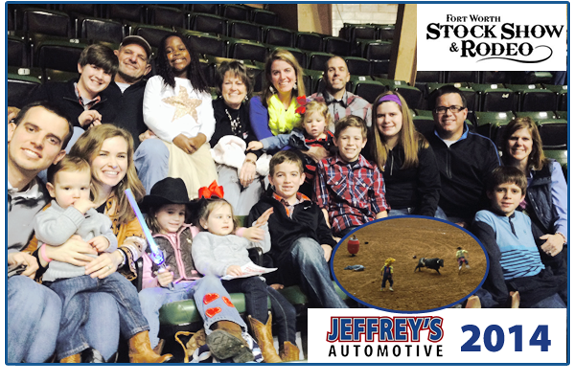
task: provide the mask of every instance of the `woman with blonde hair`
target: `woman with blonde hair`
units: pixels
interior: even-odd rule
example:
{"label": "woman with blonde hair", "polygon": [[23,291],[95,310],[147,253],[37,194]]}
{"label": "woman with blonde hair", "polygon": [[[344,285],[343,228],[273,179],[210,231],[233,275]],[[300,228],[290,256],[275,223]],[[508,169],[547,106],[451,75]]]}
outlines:
{"label": "woman with blonde hair", "polygon": [[411,116],[409,108],[405,100],[398,92],[388,91],[378,96],[372,106],[373,134],[370,145],[372,158],[382,172],[385,181],[386,197],[390,207],[389,216],[412,214],[434,216],[440,195],[440,176],[433,151],[422,134],[416,131]]}

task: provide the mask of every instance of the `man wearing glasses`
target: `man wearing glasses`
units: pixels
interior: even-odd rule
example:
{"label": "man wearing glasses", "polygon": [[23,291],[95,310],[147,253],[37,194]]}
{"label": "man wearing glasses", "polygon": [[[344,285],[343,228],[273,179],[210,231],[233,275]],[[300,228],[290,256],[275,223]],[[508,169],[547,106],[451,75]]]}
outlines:
{"label": "man wearing glasses", "polygon": [[487,138],[472,132],[465,122],[468,111],[464,95],[456,88],[452,86],[444,86],[437,90],[434,113],[435,130],[429,133],[426,137],[433,148],[441,175],[441,195],[436,217],[449,220],[465,227],[472,221],[476,212],[487,206],[487,202],[484,187],[486,179],[493,169],[501,165],[496,145]]}

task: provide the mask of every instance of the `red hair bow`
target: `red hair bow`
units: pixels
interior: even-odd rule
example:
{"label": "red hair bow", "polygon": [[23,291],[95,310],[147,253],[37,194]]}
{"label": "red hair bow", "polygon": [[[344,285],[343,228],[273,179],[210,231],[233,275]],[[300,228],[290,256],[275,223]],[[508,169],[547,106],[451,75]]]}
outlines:
{"label": "red hair bow", "polygon": [[223,198],[224,196],[224,191],[222,186],[218,186],[217,182],[213,181],[209,186],[210,187],[201,187],[198,192],[198,198],[205,198],[207,199],[215,197],[219,198]]}
{"label": "red hair bow", "polygon": [[303,115],[305,113],[306,109],[305,105],[307,104],[307,100],[305,95],[297,97],[297,102],[300,106],[297,108],[295,112]]}

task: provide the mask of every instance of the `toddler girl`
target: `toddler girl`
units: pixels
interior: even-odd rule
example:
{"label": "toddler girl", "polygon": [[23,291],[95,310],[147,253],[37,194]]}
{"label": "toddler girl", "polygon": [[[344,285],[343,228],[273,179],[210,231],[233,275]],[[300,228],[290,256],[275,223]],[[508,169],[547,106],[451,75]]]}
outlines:
{"label": "toddler girl", "polygon": [[[204,230],[195,237],[192,247],[192,254],[197,270],[204,275],[214,275],[220,278],[227,275],[236,278],[221,282],[229,293],[240,292],[245,294],[246,309],[253,332],[260,347],[265,361],[269,363],[287,361],[299,360],[299,351],[295,345],[295,309],[282,295],[272,288],[267,286],[263,278],[258,276],[242,277],[242,266],[251,262],[248,253],[249,248],[259,246],[263,248],[264,253],[270,250],[271,246],[267,220],[273,209],[264,213],[254,225],[264,230],[264,238],[259,243],[251,242],[247,239],[234,235],[236,228],[232,207],[225,199],[202,199],[199,217],[199,226]],[[279,329],[278,337],[281,359],[274,348],[271,330],[272,321],[267,309],[268,296],[270,298]]]}

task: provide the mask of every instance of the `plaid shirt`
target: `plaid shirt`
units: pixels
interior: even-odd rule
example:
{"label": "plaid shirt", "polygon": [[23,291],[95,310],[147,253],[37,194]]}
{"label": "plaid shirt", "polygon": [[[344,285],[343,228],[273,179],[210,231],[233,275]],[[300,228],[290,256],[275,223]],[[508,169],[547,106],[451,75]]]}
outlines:
{"label": "plaid shirt", "polygon": [[367,127],[371,127],[372,119],[372,107],[370,103],[361,97],[346,91],[341,100],[336,100],[331,94],[324,90],[324,91],[313,94],[307,98],[310,100],[315,100],[319,102],[324,102],[328,105],[328,110],[332,117],[332,121],[329,127],[330,131],[334,131],[335,123],[340,119],[346,116],[353,115],[362,118],[366,123]]}
{"label": "plaid shirt", "polygon": [[315,184],[315,201],[319,207],[328,211],[330,223],[334,232],[338,233],[349,227],[358,226],[374,220],[378,213],[385,210],[389,210],[385,197],[385,189],[383,177],[378,168],[360,155],[358,160],[353,166],[342,160],[340,155],[329,157],[319,162]]}
{"label": "plaid shirt", "polygon": [[83,99],[79,92],[78,83],[75,83],[75,92],[78,98],[79,104],[83,106],[85,110],[89,110],[94,106],[101,101],[101,99],[100,95],[97,95],[95,99],[88,101],[85,105]]}

